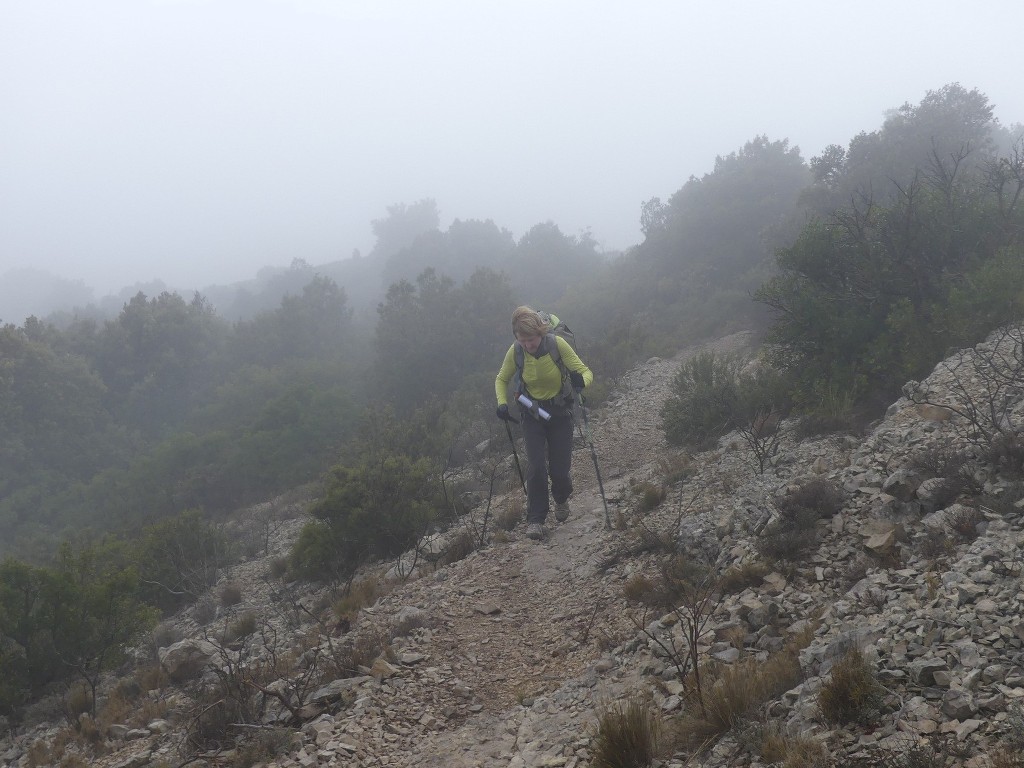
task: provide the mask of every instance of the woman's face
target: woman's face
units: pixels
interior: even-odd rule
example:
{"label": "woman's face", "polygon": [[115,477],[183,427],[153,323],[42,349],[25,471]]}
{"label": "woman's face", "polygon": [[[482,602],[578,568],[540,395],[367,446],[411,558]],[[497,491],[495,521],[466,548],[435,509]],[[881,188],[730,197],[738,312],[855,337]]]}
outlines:
{"label": "woman's face", "polygon": [[529,336],[520,334],[516,334],[516,338],[525,350],[531,354],[535,354],[541,343],[543,337],[540,335],[535,335]]}

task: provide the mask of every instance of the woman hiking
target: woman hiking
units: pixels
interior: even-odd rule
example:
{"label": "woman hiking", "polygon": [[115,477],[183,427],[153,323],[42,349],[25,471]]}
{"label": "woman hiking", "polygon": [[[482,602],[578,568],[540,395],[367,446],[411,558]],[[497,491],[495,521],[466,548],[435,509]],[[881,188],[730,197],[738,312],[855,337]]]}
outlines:
{"label": "woman hiking", "polygon": [[574,400],[573,392],[579,392],[592,383],[593,375],[567,341],[551,331],[558,319],[539,313],[528,306],[520,306],[512,313],[512,329],[515,340],[506,353],[495,381],[498,418],[507,421],[516,421],[509,409],[507,393],[511,382],[514,400],[520,411],[528,462],[526,536],[534,540],[542,539],[549,509],[548,478],[550,474],[550,491],[555,503],[555,519],[562,523],[571,515],[568,500],[573,490],[570,477],[573,423],[571,411]]}

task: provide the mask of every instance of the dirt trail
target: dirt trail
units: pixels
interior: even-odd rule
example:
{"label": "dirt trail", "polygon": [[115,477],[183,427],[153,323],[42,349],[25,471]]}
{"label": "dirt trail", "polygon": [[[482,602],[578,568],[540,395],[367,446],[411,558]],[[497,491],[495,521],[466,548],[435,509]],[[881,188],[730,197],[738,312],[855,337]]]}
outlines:
{"label": "dirt trail", "polygon": [[[496,754],[513,748],[511,743],[494,742],[495,734],[508,730],[509,712],[592,672],[609,649],[635,634],[622,593],[622,583],[603,576],[600,567],[612,548],[615,534],[604,531],[604,510],[589,448],[579,440],[573,459],[574,486],[573,513],[566,523],[550,526],[543,542],[528,541],[519,526],[510,542],[493,546],[426,578],[397,588],[373,610],[383,618],[411,604],[435,616],[436,626],[420,649],[432,669],[442,670],[435,703],[444,711],[446,699],[441,693],[449,679],[476,704],[470,709],[448,703],[446,728],[421,730],[412,753],[381,765],[468,765],[503,764]],[[636,472],[646,477],[666,448],[657,416],[684,353],[672,359],[654,359],[626,374],[607,405],[591,414],[590,420],[606,492],[615,515],[616,503],[628,503],[628,481]],[[724,351],[747,343],[747,334],[738,334],[714,345]],[[491,758],[480,752],[491,741]],[[457,762],[456,754],[463,754],[465,763]]]}

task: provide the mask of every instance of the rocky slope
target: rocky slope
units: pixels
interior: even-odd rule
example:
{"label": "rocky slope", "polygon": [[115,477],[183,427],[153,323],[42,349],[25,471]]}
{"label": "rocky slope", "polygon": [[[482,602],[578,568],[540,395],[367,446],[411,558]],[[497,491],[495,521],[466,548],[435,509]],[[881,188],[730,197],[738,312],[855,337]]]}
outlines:
{"label": "rocky slope", "polygon": [[[590,766],[599,714],[610,704],[641,690],[668,722],[692,705],[666,646],[679,637],[679,617],[654,615],[626,599],[624,587],[642,574],[656,577],[661,556],[644,543],[646,530],[666,535],[691,557],[707,559],[717,570],[763,562],[756,544],[777,512],[773,500],[813,478],[828,480],[843,491],[842,508],[819,523],[816,546],[796,565],[766,570],[754,584],[716,601],[700,646],[701,657],[725,664],[765,658],[804,631],[808,639],[800,657],[804,681],[748,715],[828,746],[820,765],[905,753],[933,733],[963,765],[985,766],[997,747],[1024,736],[1018,703],[1024,696],[1024,672],[1020,544],[1024,541],[1016,485],[987,466],[973,466],[974,481],[986,502],[951,499],[922,459],[952,448],[973,451],[946,412],[901,399],[865,437],[835,436],[795,442],[789,425],[773,469],[761,475],[745,443],[732,434],[714,450],[688,457],[665,446],[657,416],[682,355],[672,360],[653,359],[625,375],[608,402],[590,418],[615,529],[607,530],[589,449],[581,445],[574,458],[574,514],[539,543],[526,540],[521,527],[447,567],[420,567],[361,613],[347,636],[384,639],[389,652],[362,665],[356,674],[307,695],[304,724],[291,726],[292,740],[266,766]],[[114,767],[177,764],[194,683],[152,692],[167,712],[146,727],[118,729],[89,764]],[[851,648],[860,648],[887,692],[872,727],[826,723],[818,699],[833,665]],[[255,557],[229,575],[244,585],[241,609],[281,617],[274,624],[294,647],[320,597],[294,584],[290,592],[265,576],[271,561]],[[664,766],[767,764],[738,727],[697,756],[665,754]],[[47,764],[29,752],[33,742],[53,743],[57,729],[42,727],[18,737],[0,756],[11,765]],[[635,489],[648,482],[668,486],[665,501],[645,512]],[[941,365],[926,383],[939,401],[955,382]],[[277,548],[285,548],[302,520],[294,520],[277,531]],[[748,339],[742,334],[718,342],[720,350],[742,347]],[[237,754],[208,755],[208,764],[230,764]],[[190,635],[200,630],[185,614],[178,623]],[[688,462],[684,480],[670,479],[682,462]],[[225,662],[212,653],[209,666]]]}

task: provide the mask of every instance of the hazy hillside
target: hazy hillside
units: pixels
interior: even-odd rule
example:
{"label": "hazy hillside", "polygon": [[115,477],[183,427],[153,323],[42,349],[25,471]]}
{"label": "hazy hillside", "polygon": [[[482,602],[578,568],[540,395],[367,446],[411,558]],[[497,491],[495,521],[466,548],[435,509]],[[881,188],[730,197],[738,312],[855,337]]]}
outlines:
{"label": "hazy hillside", "polygon": [[[698,352],[740,352],[751,337],[739,335],[670,360],[654,359],[629,371],[606,405],[590,414],[614,525],[606,530],[604,505],[584,446],[576,453],[574,515],[537,544],[522,535],[520,491],[506,443],[468,467],[483,483],[500,466],[501,486],[494,498],[479,498],[457,527],[400,558],[361,570],[351,591],[281,580],[280,564],[302,521],[303,497],[283,498],[238,514],[227,530],[268,543],[222,571],[197,604],[168,618],[121,672],[98,684],[106,705],[74,727],[44,722],[5,744],[2,752],[11,765],[179,765],[186,761],[288,767],[337,762],[363,766],[592,766],[611,759],[646,765],[715,767],[764,764],[887,766],[913,754],[930,765],[1018,765],[1024,677],[1015,550],[1022,539],[1020,464],[995,463],[972,436],[990,422],[963,418],[950,411],[987,397],[983,376],[969,384],[958,375],[965,365],[976,371],[1024,342],[1019,328],[944,362],[907,392],[934,405],[901,398],[864,434],[799,439],[797,422],[784,423],[768,471],[761,471],[750,433],[732,431],[706,452],[674,451],[650,425],[673,394],[675,372]],[[1024,417],[1019,392],[1005,412],[1014,426]],[[32,711],[30,723],[46,718],[47,706]]]}
{"label": "hazy hillside", "polygon": [[[687,625],[686,603],[735,566],[738,597],[716,592],[715,637],[707,654],[741,671],[800,640],[806,685],[773,706],[801,736],[838,646],[823,651],[800,628],[834,639],[861,618],[847,597],[850,562],[866,547],[872,578],[854,596],[894,634],[899,613],[920,622],[884,648],[914,671],[885,661],[884,686],[914,680],[902,704],[872,692],[869,709],[895,730],[907,711],[967,740],[979,711],[1004,715],[969,741],[980,749],[1003,739],[1017,689],[1016,656],[995,670],[1014,630],[971,615],[1004,645],[965,651],[989,662],[973,675],[930,647],[940,640],[953,649],[965,636],[934,634],[938,594],[957,590],[961,607],[987,596],[1012,606],[1002,563],[1016,533],[1020,340],[1012,333],[934,374],[937,364],[1024,319],[1024,142],[1020,129],[999,126],[984,95],[953,83],[892,111],[882,125],[807,161],[787,140],[756,136],[664,201],[651,197],[640,208],[644,240],[623,254],[601,254],[593,240],[543,221],[517,240],[493,221],[456,221],[442,231],[435,201],[395,204],[373,226],[377,245],[361,258],[264,270],[248,283],[182,295],[157,286],[123,295],[118,307],[0,326],[0,581],[0,714],[10,726],[48,718],[33,708],[60,705],[101,752],[116,747],[96,728],[117,706],[170,717],[173,733],[194,733],[201,716],[175,699],[153,658],[141,683],[114,694],[109,674],[132,672],[126,651],[163,619],[176,622],[154,645],[169,648],[178,632],[213,643],[222,663],[237,670],[260,658],[266,678],[208,676],[208,690],[185,690],[194,705],[210,692],[239,710],[210,710],[239,729],[200,741],[207,752],[254,743],[252,725],[308,726],[308,693],[329,687],[315,714],[333,713],[318,747],[383,728],[374,700],[414,689],[417,712],[401,709],[402,728],[358,755],[367,764],[382,742],[406,744],[399,766],[427,754],[440,761],[453,729],[483,713],[526,727],[509,709],[601,663],[603,673],[634,663],[661,712],[693,718],[696,660],[660,632]],[[585,444],[576,457],[582,516],[553,535],[574,549],[568,562],[518,540],[508,440],[493,412],[493,374],[509,342],[509,313],[522,302],[555,311],[576,331],[580,354],[597,375],[588,394],[619,532],[603,533]],[[396,635],[360,608],[358,578],[409,554],[452,569],[422,572],[408,599],[442,599],[425,632]],[[557,673],[492,680],[488,633],[506,620],[513,628],[539,614],[577,639],[552,650],[536,646],[512,666],[555,665]],[[595,745],[558,742],[531,718],[523,742],[493,741],[501,760],[526,765],[586,765]],[[531,583],[535,569],[555,583],[578,572],[591,614],[514,585]],[[244,572],[266,608],[292,616],[245,615],[209,590]],[[592,725],[595,686],[578,683],[558,701]],[[965,588],[950,573],[977,556],[992,575]],[[501,610],[461,612],[478,579]],[[423,667],[385,651],[390,642],[448,665]],[[877,423],[910,381],[930,377],[937,389],[909,389],[886,423]],[[914,595],[889,615],[883,587]],[[723,737],[717,757],[750,747],[734,733]],[[457,697],[427,708],[431,680]],[[176,745],[154,737],[153,764],[168,759]],[[799,502],[808,473],[832,481]],[[950,692],[981,690],[973,710]],[[445,644],[443,626],[476,645]],[[970,548],[974,531],[998,556]],[[914,556],[890,560],[896,541]],[[486,552],[511,543],[495,564]],[[283,645],[257,645],[276,631]],[[369,641],[351,629],[375,626]],[[14,757],[30,764],[23,740]],[[719,351],[692,355],[708,341]],[[713,719],[698,696],[701,721]]]}

